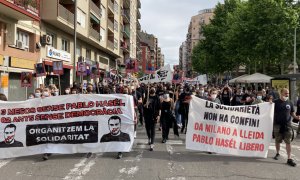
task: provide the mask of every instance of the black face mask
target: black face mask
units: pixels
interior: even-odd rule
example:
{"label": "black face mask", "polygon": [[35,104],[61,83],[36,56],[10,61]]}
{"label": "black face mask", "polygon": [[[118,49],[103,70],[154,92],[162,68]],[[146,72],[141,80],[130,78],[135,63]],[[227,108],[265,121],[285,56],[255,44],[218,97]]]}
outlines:
{"label": "black face mask", "polygon": [[150,94],[154,94],[155,92],[155,90],[150,90]]}

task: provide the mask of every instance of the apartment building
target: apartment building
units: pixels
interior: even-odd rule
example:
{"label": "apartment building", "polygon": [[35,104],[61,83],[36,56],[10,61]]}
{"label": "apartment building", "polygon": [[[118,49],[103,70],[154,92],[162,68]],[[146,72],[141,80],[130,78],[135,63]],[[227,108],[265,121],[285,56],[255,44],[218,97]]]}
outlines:
{"label": "apartment building", "polygon": [[[63,61],[64,74],[60,77],[60,81],[62,91],[76,80],[80,80],[74,73],[78,60],[83,60],[89,64],[100,63],[100,68],[104,71],[109,71],[112,69],[118,69],[119,65],[123,64],[125,58],[137,58],[137,33],[140,29],[140,25],[138,21],[141,17],[140,11],[141,5],[140,0],[76,0],[61,0],[0,0],[0,69],[2,77],[8,77],[9,87],[1,91],[9,92],[15,96],[8,95],[9,100],[19,100],[26,99],[25,91],[20,86],[20,72],[29,71],[34,72],[34,64],[44,62],[47,76],[43,77],[34,78],[35,82],[32,88],[28,88],[28,92],[32,92],[33,89],[41,84],[47,85],[52,84],[58,85],[59,76],[53,75],[53,61]],[[76,41],[74,41],[74,26],[76,26]],[[128,48],[124,48],[124,42],[127,42]],[[87,77],[84,77],[87,81],[93,81]]]}
{"label": "apartment building", "polygon": [[138,30],[139,32],[141,30],[141,26],[139,22],[139,19],[141,19],[141,14],[140,12],[141,4],[140,0],[123,0],[122,7],[122,23],[123,21],[121,40],[121,45],[123,57],[121,61],[123,65],[124,64],[124,60],[131,58],[139,61],[139,53],[140,48],[138,34]]}
{"label": "apartment building", "polygon": [[185,74],[186,72],[187,77],[191,77],[193,73],[192,66],[192,62],[191,57],[193,48],[195,47],[200,40],[204,38],[202,31],[203,26],[210,23],[210,19],[212,19],[214,14],[214,9],[205,9],[200,11],[199,10],[198,14],[192,17],[188,28],[188,31],[186,39],[187,56],[186,65],[186,69]]}
{"label": "apartment building", "polygon": [[180,47],[179,52],[179,69],[181,69],[184,73],[187,72],[187,65],[186,67],[187,61],[187,43],[185,42],[184,41]]}
{"label": "apartment building", "polygon": [[[73,69],[78,59],[84,59],[86,63],[93,64],[99,61],[100,67],[103,71],[108,71],[111,69],[117,69],[117,59],[122,57],[121,49],[120,47],[122,19],[121,18],[121,0],[77,0],[77,5],[71,0],[44,0],[41,7],[41,15],[42,21],[41,36],[46,39],[50,36],[50,42],[43,42],[41,50],[41,59],[47,65],[46,69],[49,69],[50,75],[52,71],[52,61],[64,61],[64,74],[62,78],[62,89],[63,89],[70,85],[75,79]],[[46,85],[52,83],[57,84],[58,78],[54,76],[48,76],[44,81]],[[76,23],[76,32],[77,37],[76,42],[76,48],[74,48],[74,23]],[[77,15],[76,21],[74,21],[74,15],[76,9]],[[55,52],[61,56],[53,56],[54,52]],[[90,82],[90,79],[84,78]],[[75,80],[79,80],[78,76]]]}
{"label": "apartment building", "polygon": [[21,88],[21,72],[34,72],[34,65],[40,56],[40,50],[36,45],[40,40],[40,0],[25,1],[5,0],[0,0],[0,61],[1,93],[3,93],[7,96],[9,100],[25,100],[27,97],[26,91],[29,92],[33,90],[36,86],[36,82],[33,82],[34,87],[28,88]]}
{"label": "apartment building", "polygon": [[158,39],[152,34],[148,34],[147,32],[141,31],[139,33],[141,48],[141,57],[142,69],[145,74],[146,72],[146,70],[156,70],[164,66],[164,56],[161,49],[158,45]]}

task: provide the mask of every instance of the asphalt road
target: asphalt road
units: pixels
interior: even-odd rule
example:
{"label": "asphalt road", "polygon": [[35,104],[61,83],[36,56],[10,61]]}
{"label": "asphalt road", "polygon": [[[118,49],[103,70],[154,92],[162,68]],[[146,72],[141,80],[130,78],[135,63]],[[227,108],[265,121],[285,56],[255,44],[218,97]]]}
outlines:
{"label": "asphalt road", "polygon": [[180,140],[175,140],[172,134],[169,141],[165,144],[161,144],[161,132],[157,130],[157,137],[154,151],[150,152],[144,128],[139,127],[137,137],[132,152],[124,154],[123,158],[119,160],[116,159],[116,153],[106,153],[92,154],[90,158],[85,154],[81,154],[63,155],[55,154],[51,156],[48,161],[42,161],[41,155],[2,160],[0,160],[0,180],[76,180],[125,180],[129,179],[146,180],[180,180],[219,179],[235,179],[239,180],[243,179],[247,180],[260,179],[300,179],[300,137],[296,138],[293,143],[292,153],[294,158],[299,165],[295,167],[286,166],[286,154],[283,144],[281,159],[276,161],[272,158],[275,154],[275,148],[273,142],[269,149],[269,154],[267,159],[234,157],[215,154],[208,154],[204,152],[189,151],[185,149],[184,135],[181,135]]}

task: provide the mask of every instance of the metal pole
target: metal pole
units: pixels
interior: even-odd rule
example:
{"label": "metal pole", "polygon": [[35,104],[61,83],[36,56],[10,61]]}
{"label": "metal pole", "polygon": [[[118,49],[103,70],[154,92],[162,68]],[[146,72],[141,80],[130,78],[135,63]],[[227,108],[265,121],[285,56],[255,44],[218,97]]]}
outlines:
{"label": "metal pole", "polygon": [[77,38],[77,0],[74,0],[75,9],[74,14],[74,42],[73,51],[74,49],[73,56],[74,56],[73,59],[73,82],[77,81],[76,80],[76,54]]}
{"label": "metal pole", "polygon": [[294,63],[293,70],[293,74],[296,74],[296,64],[297,66],[296,59],[296,42],[297,28],[295,28],[294,31]]}

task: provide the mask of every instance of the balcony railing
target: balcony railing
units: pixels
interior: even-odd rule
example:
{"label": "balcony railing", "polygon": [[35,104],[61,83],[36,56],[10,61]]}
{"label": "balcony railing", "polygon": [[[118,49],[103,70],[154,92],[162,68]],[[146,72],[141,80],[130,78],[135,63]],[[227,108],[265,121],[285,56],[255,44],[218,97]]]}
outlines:
{"label": "balcony railing", "polygon": [[110,28],[113,32],[114,30],[114,24],[109,18],[107,22],[108,24],[108,28]]}
{"label": "balcony railing", "polygon": [[125,8],[122,12],[123,17],[126,23],[130,23],[130,11],[129,10],[125,10]]}
{"label": "balcony railing", "polygon": [[40,16],[40,10],[39,12],[40,6],[40,0],[29,0],[31,1],[27,0],[6,0],[6,1],[11,3],[18,7],[23,9],[32,14],[36,16]]}
{"label": "balcony railing", "polygon": [[89,35],[98,41],[100,41],[100,33],[94,29],[92,28],[90,28],[89,31]]}
{"label": "balcony railing", "polygon": [[110,11],[114,12],[114,3],[110,0],[108,0],[108,7],[112,10]]}
{"label": "balcony railing", "polygon": [[109,40],[107,42],[107,47],[112,50],[114,50],[114,43]]}
{"label": "balcony railing", "polygon": [[90,1],[90,9],[100,17],[101,17],[101,11],[100,7],[99,7],[91,0]]}
{"label": "balcony railing", "polygon": [[70,24],[74,24],[74,14],[68,10],[63,6],[60,4],[58,4],[58,16],[59,16],[70,23]]}

